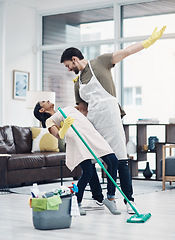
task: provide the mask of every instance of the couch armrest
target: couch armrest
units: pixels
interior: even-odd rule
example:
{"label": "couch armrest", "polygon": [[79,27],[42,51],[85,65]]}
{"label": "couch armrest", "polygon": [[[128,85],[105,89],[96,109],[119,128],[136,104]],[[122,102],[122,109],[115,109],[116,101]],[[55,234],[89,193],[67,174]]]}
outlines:
{"label": "couch armrest", "polygon": [[3,189],[7,189],[8,188],[7,181],[7,167],[8,159],[12,156],[8,154],[0,154],[0,191],[3,191]]}

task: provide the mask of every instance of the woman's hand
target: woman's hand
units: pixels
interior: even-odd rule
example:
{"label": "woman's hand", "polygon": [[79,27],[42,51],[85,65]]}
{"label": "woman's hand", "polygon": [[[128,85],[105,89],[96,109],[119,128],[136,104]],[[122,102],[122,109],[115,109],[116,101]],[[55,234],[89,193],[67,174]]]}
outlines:
{"label": "woman's hand", "polygon": [[74,119],[70,117],[67,117],[64,121],[64,123],[62,127],[59,132],[59,135],[62,140],[70,127],[74,122]]}

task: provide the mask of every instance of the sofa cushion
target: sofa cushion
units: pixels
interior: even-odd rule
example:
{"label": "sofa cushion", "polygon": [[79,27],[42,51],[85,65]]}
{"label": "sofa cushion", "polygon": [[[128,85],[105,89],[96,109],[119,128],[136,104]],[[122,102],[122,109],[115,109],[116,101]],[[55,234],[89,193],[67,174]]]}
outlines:
{"label": "sofa cushion", "polygon": [[29,153],[27,154],[12,154],[8,161],[8,169],[9,171],[13,170],[26,169],[40,168],[45,166],[45,159],[44,155],[39,154],[35,154]]}
{"label": "sofa cushion", "polygon": [[49,132],[46,128],[37,128],[33,127],[31,128],[32,132],[32,137],[33,141],[32,148],[32,152],[42,151],[59,152],[58,145],[58,139],[51,134]]}
{"label": "sofa cushion", "polygon": [[[166,157],[165,160],[165,176],[175,176],[175,156],[168,156],[170,157]],[[162,158],[160,161],[160,175],[162,178]]]}
{"label": "sofa cushion", "polygon": [[12,130],[11,126],[3,126],[5,127],[0,127],[0,153],[3,154],[7,154],[5,153],[11,154],[16,153],[16,151],[14,141]]}
{"label": "sofa cushion", "polygon": [[45,166],[61,166],[61,160],[64,160],[65,162],[66,154],[67,153],[61,152],[59,153],[49,153],[51,154],[47,153],[43,154],[45,155]]}
{"label": "sofa cushion", "polygon": [[32,135],[31,131],[29,127],[24,127],[12,126],[13,133],[15,145],[16,147],[16,152],[17,154],[22,153],[30,153],[32,148]]}

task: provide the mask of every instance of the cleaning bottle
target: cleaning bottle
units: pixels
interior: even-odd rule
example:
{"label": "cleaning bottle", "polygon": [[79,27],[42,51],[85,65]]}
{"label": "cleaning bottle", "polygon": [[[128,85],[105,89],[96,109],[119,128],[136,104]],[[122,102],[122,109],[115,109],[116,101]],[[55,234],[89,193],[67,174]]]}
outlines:
{"label": "cleaning bottle", "polygon": [[33,186],[31,188],[31,193],[33,198],[37,198],[39,194],[39,191],[37,183],[33,183]]}

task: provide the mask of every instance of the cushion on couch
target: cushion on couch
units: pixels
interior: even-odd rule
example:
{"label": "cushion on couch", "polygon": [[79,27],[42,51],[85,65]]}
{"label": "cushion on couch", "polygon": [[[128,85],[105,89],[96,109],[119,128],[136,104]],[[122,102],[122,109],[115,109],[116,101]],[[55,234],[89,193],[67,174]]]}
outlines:
{"label": "cushion on couch", "polygon": [[[175,176],[175,156],[168,156],[170,157],[166,157],[165,160],[165,176]],[[162,178],[162,158],[160,161],[160,175]]]}
{"label": "cushion on couch", "polygon": [[3,154],[11,154],[16,153],[16,151],[14,141],[12,130],[11,126],[3,126],[5,127],[0,127],[0,153]]}
{"label": "cushion on couch", "polygon": [[62,162],[63,164],[66,158],[66,153],[64,152],[60,152],[59,155],[57,153],[53,153],[55,152],[49,154],[49,152],[45,152],[47,153],[44,153],[45,159],[45,165],[46,167],[55,166],[61,166],[61,162],[62,160],[64,161]]}
{"label": "cushion on couch", "polygon": [[8,171],[16,170],[29,169],[41,168],[45,166],[45,159],[44,155],[38,154],[28,153],[30,154],[12,154],[9,160],[8,161]]}
{"label": "cushion on couch", "polygon": [[31,153],[32,147],[32,133],[30,128],[28,127],[24,127],[12,126],[14,140],[16,149],[16,153],[18,154],[21,153]]}
{"label": "cushion on couch", "polygon": [[32,146],[32,152],[43,151],[59,152],[58,143],[58,139],[48,132],[47,128],[37,128],[33,127],[31,128],[32,134],[33,143]]}

